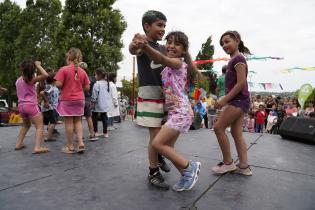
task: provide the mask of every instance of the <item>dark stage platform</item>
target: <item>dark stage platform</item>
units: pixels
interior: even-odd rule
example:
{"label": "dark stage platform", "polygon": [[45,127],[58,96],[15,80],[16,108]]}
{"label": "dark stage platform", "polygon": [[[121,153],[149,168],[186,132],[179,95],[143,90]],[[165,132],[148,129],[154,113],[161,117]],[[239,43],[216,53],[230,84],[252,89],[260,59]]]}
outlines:
{"label": "dark stage platform", "polygon": [[[248,146],[249,161],[252,166],[253,177],[246,177],[235,174],[228,174],[221,176],[214,176],[210,170],[221,158],[221,153],[213,131],[204,129],[193,131],[181,136],[176,146],[177,150],[181,152],[188,158],[202,161],[201,173],[195,187],[189,192],[160,191],[151,187],[147,182],[148,164],[146,147],[148,139],[148,131],[129,122],[123,122],[118,129],[110,133],[110,138],[94,142],[86,142],[87,151],[82,155],[67,155],[60,152],[61,148],[65,143],[64,125],[58,125],[58,129],[61,133],[57,142],[44,143],[51,149],[50,153],[38,155],[31,155],[34,143],[34,128],[29,132],[25,142],[27,148],[21,151],[14,151],[15,142],[20,127],[0,127],[0,210],[24,209],[41,210],[85,209],[92,210],[96,209],[105,210],[154,210],[167,209],[173,210],[184,209],[213,210],[228,209],[250,210],[257,209],[272,210],[276,209],[289,210],[298,210],[315,209],[315,145],[285,140],[278,136],[266,134],[262,135],[256,134],[244,133]],[[172,171],[164,175],[169,184],[173,185],[179,179],[179,174],[173,166]],[[231,138],[233,158],[237,159],[234,145]]]}

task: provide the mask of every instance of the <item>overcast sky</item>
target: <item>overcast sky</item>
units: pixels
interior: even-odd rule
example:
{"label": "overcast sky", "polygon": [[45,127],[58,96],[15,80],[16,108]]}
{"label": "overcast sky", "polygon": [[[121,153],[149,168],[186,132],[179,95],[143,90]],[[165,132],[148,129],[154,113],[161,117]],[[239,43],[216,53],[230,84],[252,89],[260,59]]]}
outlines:
{"label": "overcast sky", "polygon": [[[141,23],[141,19],[144,12],[151,9],[158,10],[164,13],[168,19],[166,27],[166,33],[175,30],[180,30],[186,33],[190,40],[190,51],[194,59],[203,44],[209,36],[212,36],[215,49],[214,58],[219,57],[227,57],[219,44],[219,37],[227,30],[235,30],[239,31],[245,44],[255,56],[269,56],[284,57],[284,60],[248,61],[249,70],[257,72],[251,78],[252,82],[259,83],[265,83],[267,82],[281,84],[285,90],[293,91],[299,88],[303,83],[309,83],[315,86],[315,71],[304,71],[298,70],[288,74],[281,73],[280,70],[297,66],[304,67],[315,67],[315,46],[314,42],[315,32],[315,0],[255,0],[198,0],[194,1],[184,0],[117,0],[113,7],[119,9],[127,22],[128,26],[122,37],[125,46],[122,50],[125,59],[120,63],[119,77],[126,76],[126,78],[131,78],[132,72],[132,57],[129,53],[127,48],[135,32],[143,33]],[[220,72],[222,66],[226,62],[216,62],[213,69]],[[25,7],[25,0],[16,1],[21,7]],[[272,90],[280,92],[280,88]],[[263,90],[256,87],[255,90]]]}

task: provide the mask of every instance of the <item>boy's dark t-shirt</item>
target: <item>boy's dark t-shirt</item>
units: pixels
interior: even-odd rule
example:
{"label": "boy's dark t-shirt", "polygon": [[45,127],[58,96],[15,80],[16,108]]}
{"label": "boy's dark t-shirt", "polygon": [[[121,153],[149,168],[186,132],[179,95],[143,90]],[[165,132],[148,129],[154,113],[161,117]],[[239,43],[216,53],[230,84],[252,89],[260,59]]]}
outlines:
{"label": "boy's dark t-shirt", "polygon": [[[163,64],[158,64],[153,61],[144,53],[143,53],[137,56],[138,75],[139,79],[139,88],[138,95],[140,98],[147,99],[160,99],[164,98],[162,90],[162,88],[161,73],[164,68]],[[149,45],[153,48],[164,54],[165,52],[165,47],[155,42],[149,42]]]}

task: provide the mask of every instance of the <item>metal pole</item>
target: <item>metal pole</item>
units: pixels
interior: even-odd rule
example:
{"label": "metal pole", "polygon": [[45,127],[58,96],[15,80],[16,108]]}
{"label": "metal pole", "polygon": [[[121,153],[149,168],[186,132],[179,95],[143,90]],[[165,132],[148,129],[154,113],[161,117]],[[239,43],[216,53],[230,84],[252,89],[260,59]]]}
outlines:
{"label": "metal pole", "polygon": [[133,83],[132,94],[133,108],[132,117],[132,121],[134,120],[135,108],[135,56],[133,56],[133,68],[132,79]]}

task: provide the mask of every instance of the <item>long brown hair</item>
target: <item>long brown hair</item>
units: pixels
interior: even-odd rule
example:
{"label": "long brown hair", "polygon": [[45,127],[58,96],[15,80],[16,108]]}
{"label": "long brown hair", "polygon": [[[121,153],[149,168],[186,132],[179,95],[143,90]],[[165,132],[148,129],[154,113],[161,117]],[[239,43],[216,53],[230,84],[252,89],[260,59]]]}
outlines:
{"label": "long brown hair", "polygon": [[79,66],[79,64],[82,60],[82,54],[80,49],[72,47],[72,49],[71,47],[67,53],[67,57],[68,61],[73,62],[75,66],[75,80],[79,80],[79,76],[77,71]]}
{"label": "long brown hair", "polygon": [[31,83],[32,80],[35,74],[35,65],[33,61],[29,59],[27,60],[22,61],[20,65],[20,69],[22,73],[23,78],[24,78],[27,83]]}
{"label": "long brown hair", "polygon": [[251,53],[249,49],[245,46],[243,41],[242,40],[240,34],[236,31],[227,31],[224,33],[223,34],[220,39],[220,45],[223,46],[223,42],[222,40],[224,36],[228,35],[235,40],[239,40],[238,50],[242,53],[244,54],[251,55]]}
{"label": "long brown hair", "polygon": [[199,80],[201,76],[196,66],[193,62],[191,58],[189,51],[188,53],[189,43],[188,38],[183,32],[179,31],[173,31],[168,34],[165,39],[167,40],[172,37],[174,38],[175,42],[176,42],[182,45],[185,52],[183,55],[184,60],[187,64],[188,65],[187,72],[187,82],[188,88],[190,84],[192,84],[195,80]]}
{"label": "long brown hair", "polygon": [[95,70],[95,74],[102,79],[106,80],[107,82],[107,89],[108,93],[110,91],[109,86],[108,76],[104,68],[100,67]]}

